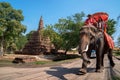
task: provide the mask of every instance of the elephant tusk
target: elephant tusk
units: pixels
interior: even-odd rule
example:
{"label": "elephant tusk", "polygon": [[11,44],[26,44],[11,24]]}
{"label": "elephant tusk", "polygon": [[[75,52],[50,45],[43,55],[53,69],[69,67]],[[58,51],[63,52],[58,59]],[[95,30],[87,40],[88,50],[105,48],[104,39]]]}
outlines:
{"label": "elephant tusk", "polygon": [[85,50],[83,50],[84,52],[88,51],[88,45],[87,45]]}

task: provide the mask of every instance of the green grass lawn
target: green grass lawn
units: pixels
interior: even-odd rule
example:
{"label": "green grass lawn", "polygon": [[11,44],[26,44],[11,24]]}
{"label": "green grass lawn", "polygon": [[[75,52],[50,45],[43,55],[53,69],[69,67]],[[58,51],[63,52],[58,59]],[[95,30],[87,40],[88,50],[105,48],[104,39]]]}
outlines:
{"label": "green grass lawn", "polygon": [[12,64],[12,60],[5,59],[1,59],[0,62],[0,67],[4,67],[8,66],[15,67],[36,67],[49,66],[55,66],[60,65],[64,63],[69,63],[75,60],[76,59],[80,59],[80,56],[76,55],[55,55],[58,56],[56,59],[45,61],[36,61],[32,62],[20,63],[15,63],[17,64],[13,63]]}
{"label": "green grass lawn", "polygon": [[120,51],[116,51],[114,52],[115,54],[114,55],[116,56],[120,56]]}
{"label": "green grass lawn", "polygon": [[113,75],[112,80],[120,80],[120,77],[118,76],[114,76]]}

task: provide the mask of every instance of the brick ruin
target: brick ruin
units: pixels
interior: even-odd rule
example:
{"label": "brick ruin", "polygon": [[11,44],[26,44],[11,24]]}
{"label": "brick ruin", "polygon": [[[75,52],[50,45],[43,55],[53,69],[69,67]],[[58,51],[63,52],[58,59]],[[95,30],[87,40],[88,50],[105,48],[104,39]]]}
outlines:
{"label": "brick ruin", "polygon": [[52,51],[50,50],[54,50],[54,47],[52,43],[51,42],[49,37],[44,37],[41,33],[41,32],[44,28],[43,24],[43,20],[41,16],[38,27],[38,30],[34,32],[33,33],[30,38],[28,42],[27,44],[26,42],[26,44],[22,51],[23,54],[29,54],[36,55],[40,54],[49,53]]}

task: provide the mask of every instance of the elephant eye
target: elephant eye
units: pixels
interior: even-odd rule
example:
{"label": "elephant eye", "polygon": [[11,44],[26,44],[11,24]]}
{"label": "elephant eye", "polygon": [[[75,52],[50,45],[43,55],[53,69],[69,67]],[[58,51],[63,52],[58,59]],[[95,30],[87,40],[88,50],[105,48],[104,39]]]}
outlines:
{"label": "elephant eye", "polygon": [[91,33],[90,38],[91,39],[95,38],[93,37]]}

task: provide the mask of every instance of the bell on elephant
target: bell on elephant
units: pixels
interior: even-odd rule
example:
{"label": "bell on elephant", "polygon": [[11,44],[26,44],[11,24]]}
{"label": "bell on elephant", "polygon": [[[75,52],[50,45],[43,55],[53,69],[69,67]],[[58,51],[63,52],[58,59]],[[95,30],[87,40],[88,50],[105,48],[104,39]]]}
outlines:
{"label": "bell on elephant", "polygon": [[91,52],[90,58],[96,58],[96,52],[97,51],[93,50]]}

